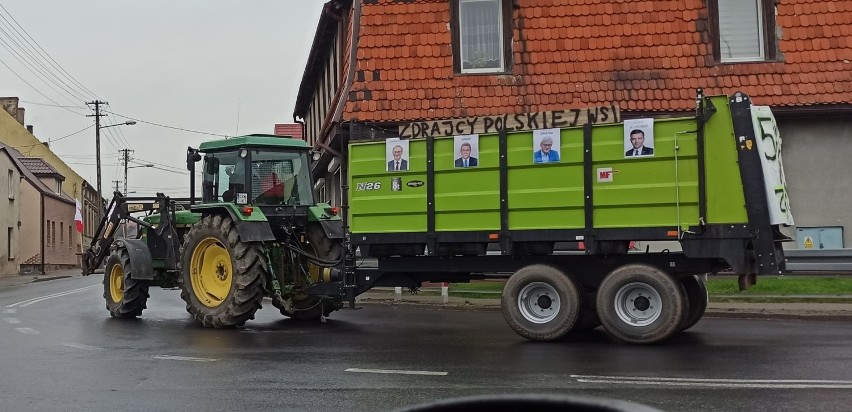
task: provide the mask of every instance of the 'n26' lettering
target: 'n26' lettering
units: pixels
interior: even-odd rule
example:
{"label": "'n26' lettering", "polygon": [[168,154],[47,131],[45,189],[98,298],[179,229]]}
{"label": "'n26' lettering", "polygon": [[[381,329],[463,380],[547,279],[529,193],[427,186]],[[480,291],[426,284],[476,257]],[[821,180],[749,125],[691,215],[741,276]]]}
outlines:
{"label": "'n26' lettering", "polygon": [[357,183],[356,188],[356,190],[361,191],[377,190],[381,189],[381,182],[364,182],[360,183]]}

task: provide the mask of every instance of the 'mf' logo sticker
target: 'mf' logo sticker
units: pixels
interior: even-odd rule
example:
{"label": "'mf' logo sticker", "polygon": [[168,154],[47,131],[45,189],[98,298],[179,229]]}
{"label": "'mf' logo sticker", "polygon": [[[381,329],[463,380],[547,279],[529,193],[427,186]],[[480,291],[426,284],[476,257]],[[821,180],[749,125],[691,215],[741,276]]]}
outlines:
{"label": "'mf' logo sticker", "polygon": [[597,171],[597,181],[600,182],[612,182],[613,180],[613,175],[614,173],[612,168],[598,168]]}

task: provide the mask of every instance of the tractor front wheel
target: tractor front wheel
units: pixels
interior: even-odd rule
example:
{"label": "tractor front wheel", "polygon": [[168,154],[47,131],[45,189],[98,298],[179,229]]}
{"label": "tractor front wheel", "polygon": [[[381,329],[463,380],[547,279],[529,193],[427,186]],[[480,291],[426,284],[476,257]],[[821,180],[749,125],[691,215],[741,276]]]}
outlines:
{"label": "tractor front wheel", "polygon": [[242,242],[232,220],[226,217],[207,215],[195,224],[185,236],[181,251],[182,259],[181,282],[181,297],[186,303],[186,309],[194,318],[206,327],[223,328],[238,326],[253,318],[256,311],[260,309],[263,296],[262,280],[267,277],[268,269],[262,242]]}
{"label": "tractor front wheel", "polygon": [[125,247],[118,247],[111,254],[106,263],[104,274],[104,297],[106,301],[106,308],[112,317],[119,318],[134,318],[141,315],[146,306],[149,295],[149,281],[132,279],[132,269],[129,255]]}

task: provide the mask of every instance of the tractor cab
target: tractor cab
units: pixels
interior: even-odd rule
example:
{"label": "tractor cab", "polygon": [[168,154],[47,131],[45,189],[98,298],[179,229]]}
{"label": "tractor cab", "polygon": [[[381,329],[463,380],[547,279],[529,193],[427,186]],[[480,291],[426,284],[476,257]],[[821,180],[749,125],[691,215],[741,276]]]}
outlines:
{"label": "tractor cab", "polygon": [[198,150],[203,153],[202,203],[232,203],[238,205],[249,205],[261,207],[265,213],[271,214],[286,209],[286,213],[292,213],[293,207],[314,205],[310,171],[309,149],[304,141],[277,136],[261,135],[250,135],[229,139],[203,143]]}

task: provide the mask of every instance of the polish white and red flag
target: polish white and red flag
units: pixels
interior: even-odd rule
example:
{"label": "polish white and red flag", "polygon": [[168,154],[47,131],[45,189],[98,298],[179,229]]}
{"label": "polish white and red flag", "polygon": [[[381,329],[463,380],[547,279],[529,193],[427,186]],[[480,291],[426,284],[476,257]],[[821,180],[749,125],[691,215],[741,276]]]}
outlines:
{"label": "polish white and red flag", "polygon": [[76,203],[75,212],[75,218],[76,228],[79,233],[82,233],[84,228],[82,214],[82,210],[81,206],[80,201],[75,199],[75,205]]}

